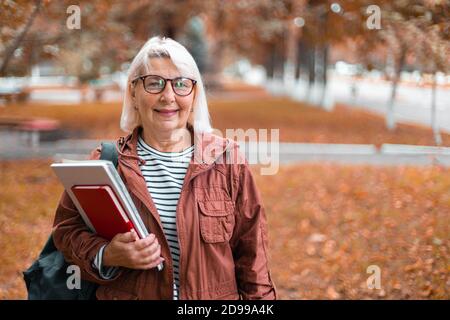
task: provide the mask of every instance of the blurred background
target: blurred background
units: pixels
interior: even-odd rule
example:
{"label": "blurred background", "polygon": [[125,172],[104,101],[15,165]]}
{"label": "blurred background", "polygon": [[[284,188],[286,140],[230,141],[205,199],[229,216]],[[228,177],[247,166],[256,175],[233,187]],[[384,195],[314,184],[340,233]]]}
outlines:
{"label": "blurred background", "polygon": [[[272,274],[281,299],[449,299],[450,169],[450,3],[444,0],[355,0],[349,1],[301,0],[255,1],[247,0],[57,1],[42,0],[26,1],[0,0],[0,247],[0,299],[26,299],[26,291],[21,274],[38,255],[51,230],[55,209],[63,189],[48,165],[63,159],[83,159],[101,141],[110,140],[126,134],[119,129],[121,103],[130,62],[148,38],[157,35],[173,38],[183,44],[195,58],[205,82],[212,124],[225,135],[225,129],[279,129],[279,167],[275,175],[261,175],[261,162],[252,166],[264,202],[269,223],[270,253]],[[374,268],[379,270],[379,286],[370,286]]]}

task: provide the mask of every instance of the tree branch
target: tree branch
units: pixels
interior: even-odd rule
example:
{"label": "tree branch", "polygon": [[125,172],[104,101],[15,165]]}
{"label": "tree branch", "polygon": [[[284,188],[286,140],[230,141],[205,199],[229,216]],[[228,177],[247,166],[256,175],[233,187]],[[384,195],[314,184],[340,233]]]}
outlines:
{"label": "tree branch", "polygon": [[25,26],[20,33],[13,41],[13,42],[10,47],[6,50],[6,54],[5,58],[1,64],[0,67],[0,76],[4,75],[5,73],[9,63],[16,49],[19,47],[28,31],[29,31],[34,20],[37,15],[42,3],[42,0],[35,0],[35,5],[33,10],[30,16],[27,21]]}

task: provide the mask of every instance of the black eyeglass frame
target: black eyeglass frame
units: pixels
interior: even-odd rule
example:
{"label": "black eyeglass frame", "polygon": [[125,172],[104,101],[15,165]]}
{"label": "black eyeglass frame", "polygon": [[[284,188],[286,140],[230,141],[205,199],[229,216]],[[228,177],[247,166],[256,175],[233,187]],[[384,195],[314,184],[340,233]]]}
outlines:
{"label": "black eyeglass frame", "polygon": [[[144,90],[148,93],[153,94],[158,94],[164,91],[166,87],[168,81],[170,81],[172,88],[173,91],[176,95],[181,96],[187,96],[191,94],[197,82],[196,80],[185,77],[178,77],[171,79],[165,78],[158,75],[149,74],[149,75],[140,76],[132,80],[131,83],[134,85],[140,78],[142,81]],[[145,84],[145,79],[150,76],[157,77],[164,80],[164,85],[160,91],[158,92],[151,92],[147,91]],[[182,79],[187,80],[185,79],[192,81],[192,87],[189,93],[182,95],[176,92],[175,88],[174,87],[174,80],[178,80],[176,79]]]}

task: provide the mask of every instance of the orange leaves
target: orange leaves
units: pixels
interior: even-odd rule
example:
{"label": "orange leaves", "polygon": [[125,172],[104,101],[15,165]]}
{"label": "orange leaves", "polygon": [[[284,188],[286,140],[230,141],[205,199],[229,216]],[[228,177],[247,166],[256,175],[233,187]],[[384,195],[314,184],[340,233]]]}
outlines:
{"label": "orange leaves", "polygon": [[[281,298],[310,299],[448,299],[449,270],[448,266],[450,241],[449,236],[450,214],[449,199],[450,170],[437,167],[380,167],[319,164],[306,164],[282,167],[276,176],[258,176],[258,170],[254,170],[265,205],[269,226],[271,257],[270,264]],[[369,265],[379,266],[381,271],[381,289],[368,289],[366,281],[369,276],[366,270]],[[288,270],[282,261],[291,260]],[[290,189],[296,192],[288,191],[283,186],[289,182]],[[277,244],[286,243],[285,247]]]}
{"label": "orange leaves", "polygon": [[322,255],[326,257],[331,257],[335,253],[336,247],[336,241],[332,240],[327,240],[329,241],[326,241],[323,247],[322,251]]}
{"label": "orange leaves", "polygon": [[334,299],[339,299],[341,296],[336,290],[333,286],[329,286],[326,291],[327,297],[329,299],[336,300]]}
{"label": "orange leaves", "polygon": [[302,219],[298,225],[298,231],[301,232],[306,233],[310,227],[310,220],[308,219]]}
{"label": "orange leaves", "polygon": [[48,236],[53,220],[54,211],[62,189],[49,167],[50,161],[9,161],[0,163],[0,180],[2,184],[0,188],[0,245],[2,249],[0,253],[0,299],[24,299],[26,295],[25,287],[21,274],[35,259]]}
{"label": "orange leaves", "polygon": [[[325,164],[306,164],[281,167],[279,173],[273,176],[261,176],[255,167],[254,173],[265,206],[268,223],[270,266],[281,299],[448,299],[450,246],[449,232],[450,218],[450,170],[438,167],[387,167],[349,166]],[[25,299],[25,289],[20,273],[29,265],[39,252],[50,230],[56,205],[62,189],[48,167],[48,161],[0,162],[0,248],[0,299],[11,298]],[[381,289],[368,289],[366,281],[369,276],[366,269],[371,265],[379,266],[381,273]]]}

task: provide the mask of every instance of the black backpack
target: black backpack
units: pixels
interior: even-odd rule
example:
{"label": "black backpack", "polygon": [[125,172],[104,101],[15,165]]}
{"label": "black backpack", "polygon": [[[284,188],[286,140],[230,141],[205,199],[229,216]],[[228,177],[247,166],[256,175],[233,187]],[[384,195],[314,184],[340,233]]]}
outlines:
{"label": "black backpack", "polygon": [[[23,274],[24,279],[28,293],[28,300],[96,300],[95,295],[98,285],[95,283],[81,279],[80,284],[80,289],[69,289],[67,285],[67,280],[69,275],[67,272],[69,265],[65,260],[63,255],[55,246],[53,240],[53,235],[51,234],[46,243],[38,258]],[[118,160],[118,154],[114,143],[102,143],[101,160],[110,160],[117,168]]]}

